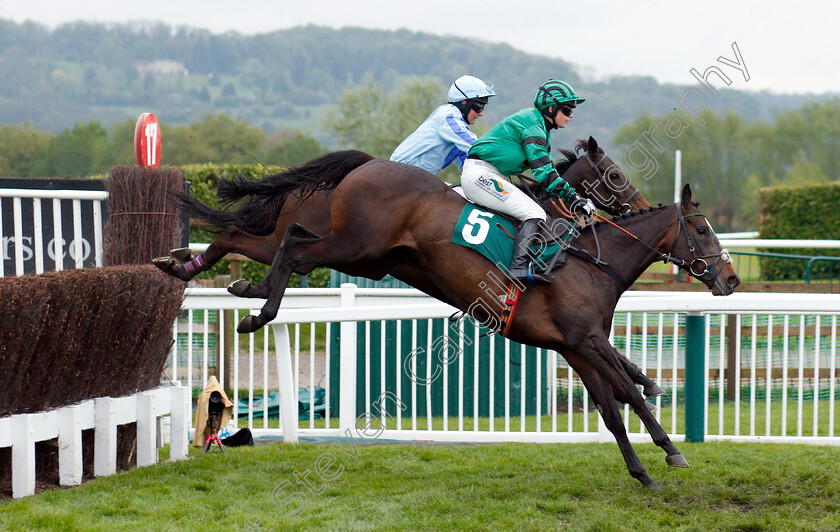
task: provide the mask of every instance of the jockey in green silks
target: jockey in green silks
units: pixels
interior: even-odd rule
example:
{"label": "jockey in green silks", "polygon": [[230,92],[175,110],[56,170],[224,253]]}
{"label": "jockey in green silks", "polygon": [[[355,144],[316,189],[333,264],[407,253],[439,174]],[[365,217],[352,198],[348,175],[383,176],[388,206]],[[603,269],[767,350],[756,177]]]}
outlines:
{"label": "jockey in green silks", "polygon": [[546,213],[535,201],[508,181],[508,177],[530,169],[534,178],[545,186],[547,191],[588,214],[594,213],[595,207],[591,200],[581,198],[571,186],[562,179],[555,169],[550,154],[550,130],[565,127],[572,118],[576,105],[584,101],[567,82],[551,79],[540,86],[535,96],[533,107],[520,110],[499,122],[478,140],[471,148],[462,170],[461,184],[465,194],[470,201],[522,221],[516,239],[513,258],[509,270],[511,277],[529,284],[550,284],[550,279],[534,272],[528,246],[539,231],[539,224],[546,220]]}

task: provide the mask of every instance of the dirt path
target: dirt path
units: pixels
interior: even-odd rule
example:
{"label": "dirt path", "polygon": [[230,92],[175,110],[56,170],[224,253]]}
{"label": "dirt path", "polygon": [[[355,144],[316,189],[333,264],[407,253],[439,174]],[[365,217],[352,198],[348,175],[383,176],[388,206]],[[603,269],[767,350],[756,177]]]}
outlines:
{"label": "dirt path", "polygon": [[[322,387],[327,383],[321,379],[326,373],[326,361],[325,352],[316,352],[314,358],[314,368],[310,364],[310,353],[300,353],[299,368],[295,368],[295,357],[293,352],[292,359],[293,370],[298,374],[298,387],[309,387],[312,381],[316,387],[320,381]],[[249,388],[249,373],[251,365],[251,360],[247,350],[241,349],[239,355],[238,363],[239,379],[239,388]],[[253,359],[253,370],[254,388],[262,388],[264,380],[265,356],[261,353],[255,353]],[[277,388],[277,373],[276,360],[273,353],[269,353],[267,362],[268,388]],[[312,375],[315,381],[309,380]]]}

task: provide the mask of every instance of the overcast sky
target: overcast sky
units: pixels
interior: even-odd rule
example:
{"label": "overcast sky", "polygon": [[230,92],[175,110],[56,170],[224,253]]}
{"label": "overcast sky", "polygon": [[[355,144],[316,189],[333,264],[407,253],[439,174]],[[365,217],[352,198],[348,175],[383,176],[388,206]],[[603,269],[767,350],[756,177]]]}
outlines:
{"label": "overcast sky", "polygon": [[174,26],[188,25],[216,32],[236,31],[248,35],[309,24],[336,27],[350,26],[391,30],[402,28],[435,34],[472,37],[492,42],[504,42],[524,51],[558,57],[578,65],[592,76],[603,77],[613,74],[651,75],[661,82],[696,84],[689,71],[693,68],[702,73],[720,57],[737,60],[731,44],[736,43],[750,79],[727,66],[734,89],[805,93],[840,92],[840,71],[838,67],[840,2],[706,0],[700,3],[658,0],[613,1],[451,0],[325,0],[311,1],[289,0],[142,0],[135,2],[119,2],[112,0],[0,0],[0,18],[37,21],[51,27],[74,20],[117,22],[159,20]]}

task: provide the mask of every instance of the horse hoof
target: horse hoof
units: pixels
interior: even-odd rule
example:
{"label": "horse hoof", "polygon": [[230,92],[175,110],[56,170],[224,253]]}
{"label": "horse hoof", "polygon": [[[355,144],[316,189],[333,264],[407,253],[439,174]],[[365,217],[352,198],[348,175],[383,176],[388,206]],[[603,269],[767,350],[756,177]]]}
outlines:
{"label": "horse hoof", "polygon": [[645,386],[643,390],[644,395],[648,397],[655,397],[662,396],[666,394],[665,390],[655,383]]}
{"label": "horse hoof", "polygon": [[186,247],[182,248],[174,249],[170,251],[170,257],[182,262],[185,262],[192,259],[192,253],[190,248]]}
{"label": "horse hoof", "polygon": [[673,467],[688,468],[689,464],[688,463],[681,453],[677,453],[677,454],[666,456],[666,462],[669,466]]}
{"label": "horse hoof", "polygon": [[253,332],[260,328],[255,321],[256,316],[248,314],[242,319],[237,327],[237,332],[241,334],[245,334]]}
{"label": "horse hoof", "polygon": [[153,264],[162,271],[183,281],[190,281],[191,277],[187,274],[185,270],[178,265],[175,260],[170,257],[158,257],[151,260]]}
{"label": "horse hoof", "polygon": [[653,412],[657,411],[659,407],[654,403],[653,403],[646,401],[645,404],[649,412]]}
{"label": "horse hoof", "polygon": [[657,491],[661,490],[662,485],[660,483],[653,481],[649,482],[651,483],[644,484],[644,488],[655,491]]}
{"label": "horse hoof", "polygon": [[240,279],[230,284],[227,289],[229,293],[238,297],[247,297],[246,295],[251,288],[250,282],[245,279]]}

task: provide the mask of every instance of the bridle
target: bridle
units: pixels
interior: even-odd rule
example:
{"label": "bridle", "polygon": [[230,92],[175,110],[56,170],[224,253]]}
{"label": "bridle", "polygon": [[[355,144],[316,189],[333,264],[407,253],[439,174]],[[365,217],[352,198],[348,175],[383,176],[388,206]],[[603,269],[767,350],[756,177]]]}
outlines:
{"label": "bridle", "polygon": [[[595,217],[612,226],[634,239],[658,255],[663,262],[673,264],[686,271],[692,276],[708,285],[714,281],[725,266],[733,262],[728,250],[722,248],[719,254],[699,255],[693,242],[687,227],[686,218],[694,216],[706,216],[700,212],[682,215],[681,203],[675,203],[678,220],[678,228],[669,252],[664,253],[645,242],[632,233],[608,219],[596,213]],[[673,256],[673,250],[683,229],[685,234],[687,246],[692,256],[690,261]],[[593,258],[595,263],[600,265],[600,246],[597,256]],[[707,259],[715,258],[710,265]],[[593,228],[593,233],[597,241],[597,234]],[[560,209],[556,203],[554,208]],[[720,267],[716,266],[720,263]]]}
{"label": "bridle", "polygon": [[[639,189],[637,189],[632,193],[622,202],[621,206],[616,209],[614,213],[620,215],[629,213],[632,208],[629,203],[632,198],[639,193]],[[585,161],[586,160],[597,175],[603,175],[604,178],[605,188],[609,189],[607,182],[608,177],[606,175],[606,171],[602,174],[600,169],[590,156],[589,151],[584,154]],[[614,193],[613,197],[618,197]]]}
{"label": "bridle", "polygon": [[[705,283],[712,283],[725,266],[732,263],[732,259],[727,249],[722,249],[719,254],[702,255],[698,254],[687,227],[686,218],[694,216],[706,216],[700,212],[683,215],[680,203],[675,204],[679,223],[676,235],[670,251],[667,255],[660,253],[664,261],[672,263],[685,270],[692,276]],[[685,227],[686,244],[693,258],[690,262],[673,256],[673,248],[676,244],[680,233]],[[715,258],[710,265],[706,259]],[[719,262],[721,267],[716,268]]]}

